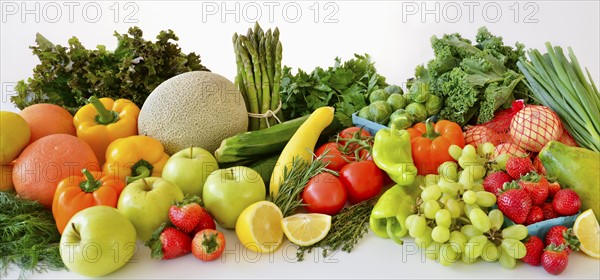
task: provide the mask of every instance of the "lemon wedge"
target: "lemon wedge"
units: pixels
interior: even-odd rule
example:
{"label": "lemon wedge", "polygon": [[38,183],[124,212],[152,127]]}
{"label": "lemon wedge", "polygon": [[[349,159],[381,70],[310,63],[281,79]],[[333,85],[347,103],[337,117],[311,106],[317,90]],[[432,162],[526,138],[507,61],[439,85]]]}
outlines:
{"label": "lemon wedge", "polygon": [[330,215],[311,213],[306,214],[302,213],[286,217],[281,222],[285,236],[293,243],[300,246],[308,246],[316,243],[325,238],[331,227],[331,221],[332,219]]}
{"label": "lemon wedge", "polygon": [[600,258],[600,227],[599,223],[596,219],[592,209],[588,209],[580,214],[577,218],[573,226],[573,232],[575,236],[579,239],[580,243],[580,250],[586,254],[592,257],[596,258]]}

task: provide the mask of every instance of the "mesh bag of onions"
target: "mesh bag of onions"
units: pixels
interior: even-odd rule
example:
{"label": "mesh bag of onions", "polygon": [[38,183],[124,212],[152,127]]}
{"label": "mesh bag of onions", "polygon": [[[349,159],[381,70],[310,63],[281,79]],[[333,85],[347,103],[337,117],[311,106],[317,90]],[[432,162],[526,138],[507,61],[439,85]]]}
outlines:
{"label": "mesh bag of onions", "polygon": [[503,154],[508,154],[514,156],[536,155],[549,141],[556,140],[571,146],[577,146],[577,144],[564,128],[558,115],[549,108],[544,106],[536,105],[528,105],[524,104],[523,100],[516,100],[509,109],[497,112],[493,120],[483,124],[467,127],[465,133],[465,139],[467,143],[476,147],[486,142],[490,142],[496,146],[493,157]]}

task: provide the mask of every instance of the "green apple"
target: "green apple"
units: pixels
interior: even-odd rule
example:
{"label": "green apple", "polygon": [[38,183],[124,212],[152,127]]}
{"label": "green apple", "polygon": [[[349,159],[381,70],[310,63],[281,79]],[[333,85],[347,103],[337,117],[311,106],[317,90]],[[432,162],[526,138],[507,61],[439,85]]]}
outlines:
{"label": "green apple", "polygon": [[115,208],[107,206],[93,206],[80,211],[71,218],[60,239],[60,253],[62,261],[68,269],[82,275],[90,277],[100,277],[116,271],[127,263],[136,251],[136,229],[129,220]]}
{"label": "green apple", "polygon": [[182,191],[186,195],[190,194],[202,197],[202,190],[207,177],[214,171],[219,169],[218,163],[213,155],[205,149],[198,147],[190,147],[173,154],[165,164],[162,173],[162,178],[176,184]]}
{"label": "green apple", "polygon": [[216,170],[209,175],[204,186],[202,198],[206,209],[213,217],[221,227],[229,229],[234,228],[238,217],[243,210],[248,206],[258,201],[264,200],[266,195],[266,187],[259,173],[250,168],[242,166],[237,166],[229,168]]}
{"label": "green apple", "polygon": [[127,185],[123,190],[119,198],[117,205],[117,209],[129,219],[136,229],[138,239],[145,242],[150,238],[152,234],[163,222],[167,222],[169,209],[174,202],[183,200],[184,196],[182,192],[178,186],[160,177],[146,177],[148,178],[139,179]]}

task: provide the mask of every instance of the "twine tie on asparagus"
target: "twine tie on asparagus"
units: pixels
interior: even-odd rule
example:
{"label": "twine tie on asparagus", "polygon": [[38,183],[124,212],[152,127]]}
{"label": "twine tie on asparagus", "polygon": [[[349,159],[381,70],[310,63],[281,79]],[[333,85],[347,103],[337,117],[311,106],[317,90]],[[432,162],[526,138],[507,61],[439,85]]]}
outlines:
{"label": "twine tie on asparagus", "polygon": [[252,118],[265,119],[267,127],[270,127],[270,122],[269,124],[268,118],[272,117],[278,122],[276,123],[281,123],[281,121],[277,116],[276,114],[281,110],[282,104],[281,100],[280,99],[278,106],[275,110],[268,110],[264,113],[260,114],[261,113],[255,113],[247,112],[248,116]]}

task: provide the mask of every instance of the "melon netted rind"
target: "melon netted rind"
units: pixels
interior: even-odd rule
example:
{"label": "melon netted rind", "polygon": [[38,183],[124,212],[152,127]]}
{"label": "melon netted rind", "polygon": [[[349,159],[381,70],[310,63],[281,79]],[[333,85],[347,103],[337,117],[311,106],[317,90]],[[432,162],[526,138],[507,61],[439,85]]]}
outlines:
{"label": "melon netted rind", "polygon": [[227,138],[239,133],[247,131],[248,117],[245,103],[241,94],[230,80],[220,75],[211,72],[201,71],[192,71],[175,76],[161,83],[147,98],[141,109],[138,120],[138,131],[140,135],[146,135],[161,141],[167,153],[171,155],[185,148],[192,146],[201,147],[212,153],[218,148],[223,139]]}

